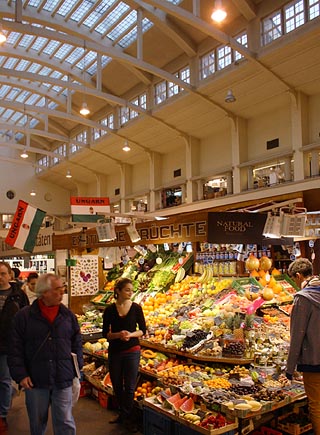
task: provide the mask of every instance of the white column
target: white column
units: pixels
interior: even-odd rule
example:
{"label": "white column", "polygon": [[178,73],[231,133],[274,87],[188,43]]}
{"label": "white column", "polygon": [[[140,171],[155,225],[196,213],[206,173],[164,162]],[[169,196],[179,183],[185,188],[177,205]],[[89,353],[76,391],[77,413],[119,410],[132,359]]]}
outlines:
{"label": "white column", "polygon": [[253,189],[254,185],[253,172],[253,167],[251,166],[250,165],[247,169],[247,188],[249,189]]}
{"label": "white column", "polygon": [[284,171],[285,181],[291,181],[292,176],[291,173],[291,158],[285,158],[284,161]]}
{"label": "white column", "polygon": [[149,211],[151,212],[157,209],[161,208],[161,194],[159,197],[159,191],[154,190],[162,184],[161,173],[162,163],[161,159],[161,155],[154,152],[148,153],[149,159],[149,163],[150,169],[149,167],[150,180],[149,178],[150,196]]}
{"label": "white column", "polygon": [[186,202],[191,203],[197,199],[197,185],[192,181],[192,177],[199,174],[199,165],[200,145],[200,141],[193,137],[184,137],[185,142],[186,146],[185,158],[186,162]]}
{"label": "white column", "polygon": [[291,102],[291,128],[292,144],[292,148],[294,152],[294,181],[299,181],[304,180],[307,169],[307,160],[304,155],[303,151],[301,149],[304,144],[308,143],[307,133],[308,121],[307,123],[308,112],[307,97],[300,92],[294,93],[290,92]]}
{"label": "white column", "polygon": [[239,164],[247,160],[247,123],[244,119],[237,117],[229,117],[231,125],[231,134],[232,156],[233,178],[233,193],[239,193],[247,188],[247,180],[241,177],[241,171],[239,167]]}
{"label": "white column", "polygon": [[312,177],[320,175],[319,174],[319,150],[313,150],[311,153],[311,174],[310,174]]}
{"label": "white column", "polygon": [[132,168],[130,165],[126,164],[120,164],[120,211],[121,213],[125,213],[130,211],[129,206],[129,201],[126,201],[125,197],[131,193],[130,187],[132,184]]}

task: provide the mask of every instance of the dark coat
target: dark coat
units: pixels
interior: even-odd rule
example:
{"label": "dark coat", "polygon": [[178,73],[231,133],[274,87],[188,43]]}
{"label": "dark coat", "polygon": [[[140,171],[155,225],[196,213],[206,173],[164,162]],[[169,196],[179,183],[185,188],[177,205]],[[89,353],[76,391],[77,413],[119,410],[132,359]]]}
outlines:
{"label": "dark coat", "polygon": [[2,310],[0,312],[0,354],[7,354],[10,346],[10,333],[12,326],[13,319],[16,313],[22,308],[30,304],[27,295],[14,283],[10,283],[12,290],[11,294],[7,298],[4,305]]}
{"label": "dark coat", "polygon": [[[59,311],[57,316],[52,324],[42,316],[37,300],[35,300],[31,306],[26,307],[18,312],[14,319],[14,325],[12,335],[12,344],[8,356],[8,364],[12,378],[18,383],[29,375],[35,387],[42,388],[50,388],[54,386],[59,389],[65,388],[71,385],[75,375],[75,371],[71,355],[71,351],[77,354],[80,370],[83,366],[82,343],[79,326],[75,315],[61,303],[59,307]],[[39,352],[36,351],[40,348]]]}

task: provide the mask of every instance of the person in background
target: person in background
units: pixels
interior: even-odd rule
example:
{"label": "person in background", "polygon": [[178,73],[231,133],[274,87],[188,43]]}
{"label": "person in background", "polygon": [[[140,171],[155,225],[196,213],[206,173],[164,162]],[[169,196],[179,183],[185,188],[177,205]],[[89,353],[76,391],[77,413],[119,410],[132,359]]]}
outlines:
{"label": "person in background", "polygon": [[72,412],[72,383],[76,374],[71,353],[76,353],[80,370],[83,366],[82,343],[79,326],[75,315],[61,303],[65,287],[60,277],[54,274],[42,274],[38,279],[35,290],[37,298],[33,303],[16,314],[11,337],[11,346],[8,358],[8,363],[12,377],[25,391],[25,398],[31,435],[44,435],[46,430],[50,405],[54,435],[76,435],[76,428]]}
{"label": "person in background", "polygon": [[103,336],[107,338],[109,343],[108,353],[109,367],[109,372],[115,395],[119,408],[119,415],[115,419],[110,421],[111,424],[116,423],[122,423],[132,432],[138,432],[133,417],[133,413],[134,393],[137,380],[141,350],[140,349],[139,338],[143,336],[146,332],[146,325],[144,315],[141,306],[131,300],[133,293],[133,288],[132,281],[127,278],[120,278],[115,282],[114,293],[115,303],[106,307],[103,316]]}
{"label": "person in background", "polygon": [[29,299],[30,304],[34,303],[33,302],[37,297],[35,293],[35,289],[37,281],[39,276],[37,272],[30,272],[27,278],[27,279],[26,283],[23,284],[22,289],[27,295]]}
{"label": "person in background", "polygon": [[24,282],[19,279],[21,272],[19,268],[15,267],[12,268],[11,269],[12,273],[12,277],[10,281],[15,282],[18,287],[21,288]]}
{"label": "person in background", "polygon": [[303,373],[303,381],[305,390],[308,400],[309,413],[315,435],[320,435],[320,337],[318,329],[318,325],[320,325],[320,280],[318,276],[314,276],[312,263],[307,258],[299,258],[289,265],[288,273],[301,289],[295,295],[290,320],[290,345],[287,362],[286,375],[288,379],[292,379],[292,376],[295,370]]}
{"label": "person in background", "polygon": [[30,304],[27,295],[14,283],[10,284],[12,270],[9,264],[5,262],[0,262],[0,434],[4,435],[8,433],[7,423],[6,418],[11,405],[12,395],[12,382],[7,361],[8,350],[11,345],[9,339],[13,318],[16,312],[25,306]]}

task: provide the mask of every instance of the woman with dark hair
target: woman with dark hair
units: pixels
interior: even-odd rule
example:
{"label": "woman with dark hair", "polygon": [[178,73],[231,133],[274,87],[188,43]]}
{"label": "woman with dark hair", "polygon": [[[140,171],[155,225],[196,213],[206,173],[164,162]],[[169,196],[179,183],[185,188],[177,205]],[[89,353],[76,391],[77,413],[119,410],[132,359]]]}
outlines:
{"label": "woman with dark hair", "polygon": [[27,278],[27,282],[22,286],[22,290],[26,293],[29,299],[31,305],[33,302],[37,297],[35,293],[35,289],[37,281],[39,277],[38,273],[36,272],[30,272]]}
{"label": "woman with dark hair", "polygon": [[133,432],[138,431],[133,424],[132,410],[133,411],[134,396],[140,360],[140,349],[139,338],[143,336],[146,332],[146,325],[145,320],[141,306],[131,300],[133,293],[133,288],[132,281],[127,278],[121,278],[116,281],[114,289],[114,297],[116,301],[107,307],[104,312],[103,319],[103,336],[107,338],[109,343],[108,356],[110,376],[114,392],[119,408],[119,416],[114,420],[109,423],[122,423]]}

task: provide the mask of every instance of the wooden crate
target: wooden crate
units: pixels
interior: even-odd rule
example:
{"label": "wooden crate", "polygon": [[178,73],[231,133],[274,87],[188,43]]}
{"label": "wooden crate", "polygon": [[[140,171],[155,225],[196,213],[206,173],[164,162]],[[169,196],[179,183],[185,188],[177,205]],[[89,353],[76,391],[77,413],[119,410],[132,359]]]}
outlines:
{"label": "wooden crate", "polygon": [[306,432],[310,431],[312,428],[312,424],[310,423],[304,425],[300,425],[299,422],[295,423],[289,423],[284,421],[290,416],[294,413],[289,413],[279,417],[278,423],[277,427],[283,432],[285,432],[292,435],[299,435]]}

